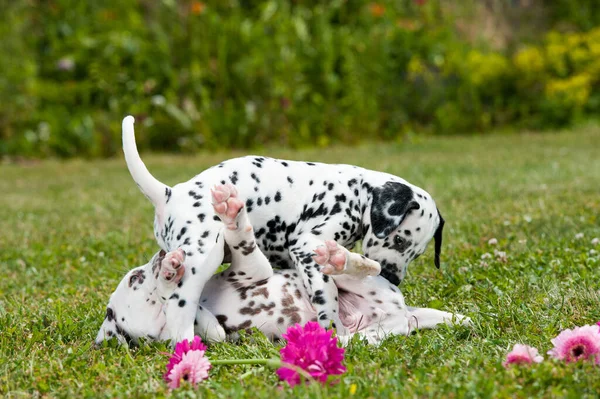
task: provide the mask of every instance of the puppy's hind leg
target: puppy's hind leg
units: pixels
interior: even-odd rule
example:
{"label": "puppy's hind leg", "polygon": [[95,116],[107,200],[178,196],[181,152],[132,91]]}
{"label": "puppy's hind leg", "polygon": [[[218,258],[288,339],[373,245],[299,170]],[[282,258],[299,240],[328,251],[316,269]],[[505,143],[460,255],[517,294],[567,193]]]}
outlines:
{"label": "puppy's hind leg", "polygon": [[214,211],[225,225],[224,238],[231,251],[232,260],[230,268],[225,272],[232,277],[237,276],[240,282],[246,282],[262,280],[269,278],[274,274],[269,261],[256,244],[254,231],[247,214],[243,201],[239,199],[237,191],[233,185],[220,185],[211,190]]}

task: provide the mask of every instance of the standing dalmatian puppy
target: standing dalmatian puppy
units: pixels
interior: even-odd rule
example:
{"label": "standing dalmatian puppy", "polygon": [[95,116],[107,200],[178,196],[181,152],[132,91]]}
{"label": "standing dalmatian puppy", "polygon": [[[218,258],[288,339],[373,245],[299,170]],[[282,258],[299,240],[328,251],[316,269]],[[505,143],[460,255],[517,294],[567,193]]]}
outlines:
{"label": "standing dalmatian puppy", "polygon": [[[231,266],[223,272],[213,275],[204,288],[196,314],[195,333],[207,339],[210,334],[205,315],[214,313],[220,325],[228,335],[234,337],[237,331],[256,327],[269,338],[280,338],[289,326],[317,320],[317,314],[299,275],[294,270],[273,270],[269,261],[257,245],[254,230],[248,218],[245,205],[233,187],[219,186],[212,192],[214,211],[226,226],[217,240],[214,256],[223,256],[225,244],[231,253]],[[417,328],[433,328],[439,324],[457,322],[467,325],[471,321],[463,316],[433,309],[408,308],[399,289],[381,276],[372,276],[381,270],[378,263],[355,253],[350,253],[333,241],[326,241],[324,245],[314,249],[313,258],[319,265],[336,267],[346,266],[340,273],[331,277],[339,291],[340,318],[345,328],[372,344],[378,344],[389,335],[405,335]],[[116,338],[123,343],[136,344],[140,338],[163,341],[172,338],[166,328],[165,301],[160,300],[161,294],[170,297],[176,295],[167,280],[177,284],[183,275],[186,254],[180,248],[168,253],[162,250],[146,265],[135,268],[126,274],[109,300],[105,318],[95,340],[97,345],[110,338]]]}
{"label": "standing dalmatian puppy", "polygon": [[[342,273],[347,264],[328,264],[322,268],[313,258],[313,249],[323,245],[326,240],[334,240],[348,249],[361,239],[365,256],[381,264],[381,275],[396,285],[405,277],[407,264],[423,253],[430,239],[435,238],[435,262],[438,268],[444,222],[430,194],[398,177],[354,166],[280,160],[263,157],[250,156],[228,160],[206,170],[189,181],[170,187],[160,182],[149,173],[139,156],[135,143],[133,117],[129,116],[123,120],[123,144],[126,161],[132,177],[155,208],[154,232],[159,246],[168,252],[181,248],[186,254],[185,273],[180,282],[175,285],[173,299],[167,302],[166,317],[171,336],[177,341],[194,336],[193,323],[198,302],[205,286],[224,258],[212,255],[217,236],[223,225],[219,218],[213,215],[209,189],[217,185],[231,184],[246,200],[245,205],[256,234],[257,243],[272,264],[282,268],[297,268],[321,326],[328,327],[332,322],[341,336],[348,334],[339,317],[338,291],[330,276]],[[224,339],[225,333],[214,316],[206,315],[212,340]],[[350,251],[343,249],[347,259]]]}

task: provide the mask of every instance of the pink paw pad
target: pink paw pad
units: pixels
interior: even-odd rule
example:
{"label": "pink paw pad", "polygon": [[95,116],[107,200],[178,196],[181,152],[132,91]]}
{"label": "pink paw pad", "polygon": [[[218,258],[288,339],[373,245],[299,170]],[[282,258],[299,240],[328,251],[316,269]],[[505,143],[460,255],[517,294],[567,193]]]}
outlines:
{"label": "pink paw pad", "polygon": [[166,254],[161,263],[161,274],[164,279],[169,282],[178,283],[181,279],[185,273],[185,269],[183,263],[185,259],[185,252],[181,249],[177,249]]}
{"label": "pink paw pad", "polygon": [[212,204],[216,214],[220,218],[227,228],[233,230],[237,229],[237,224],[236,219],[244,205],[243,201],[237,198],[238,193],[235,187],[230,184],[216,186],[211,190],[212,198]]}
{"label": "pink paw pad", "polygon": [[339,274],[345,269],[347,258],[346,250],[335,242],[331,240],[326,240],[324,246],[320,246],[315,249],[315,254],[312,258],[320,265],[324,267],[320,270],[325,274]]}

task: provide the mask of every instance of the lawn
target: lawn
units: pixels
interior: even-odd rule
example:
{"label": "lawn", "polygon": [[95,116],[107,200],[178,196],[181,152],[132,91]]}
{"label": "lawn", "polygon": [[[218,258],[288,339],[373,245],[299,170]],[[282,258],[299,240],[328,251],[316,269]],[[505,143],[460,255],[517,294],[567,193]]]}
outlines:
{"label": "lawn", "polygon": [[[401,287],[409,305],[438,307],[472,316],[475,326],[421,331],[411,336],[389,338],[378,349],[354,341],[347,350],[347,372],[338,385],[289,388],[280,383],[272,370],[255,366],[216,366],[206,382],[195,391],[176,391],[175,396],[274,398],[279,397],[596,397],[600,389],[600,369],[589,364],[560,364],[551,360],[530,368],[503,369],[501,362],[514,343],[523,342],[537,347],[544,353],[551,348],[550,340],[564,329],[600,321],[600,245],[591,244],[593,237],[600,237],[600,127],[586,126],[571,131],[428,139],[408,144],[375,144],[354,148],[338,147],[294,152],[282,149],[261,151],[265,155],[284,158],[349,163],[397,174],[431,192],[447,222],[440,271],[433,266],[432,247],[409,267],[409,275]],[[145,263],[157,248],[152,232],[153,209],[131,180],[122,158],[96,161],[47,161],[0,165],[0,396],[137,397],[169,396],[169,391],[161,378],[167,360],[165,344],[151,344],[132,350],[114,345],[95,350],[91,344],[103,318],[108,297],[128,268]],[[204,168],[241,152],[186,156],[143,154],[150,171],[170,185],[188,179]],[[271,357],[280,349],[257,334],[244,336],[241,342],[212,345],[208,353],[212,359]],[[497,245],[487,243],[496,237]]]}

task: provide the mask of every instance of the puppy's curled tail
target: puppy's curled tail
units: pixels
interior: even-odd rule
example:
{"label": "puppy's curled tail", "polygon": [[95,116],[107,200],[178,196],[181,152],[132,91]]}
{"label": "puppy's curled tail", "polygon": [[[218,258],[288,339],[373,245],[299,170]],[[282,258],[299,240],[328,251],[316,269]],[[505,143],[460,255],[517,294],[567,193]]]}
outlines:
{"label": "puppy's curled tail", "polygon": [[166,202],[166,198],[170,195],[170,187],[162,183],[152,176],[141,159],[137,149],[134,132],[134,117],[130,115],[124,118],[122,124],[122,133],[123,149],[127,165],[131,175],[144,195],[153,203],[155,207],[161,207]]}

